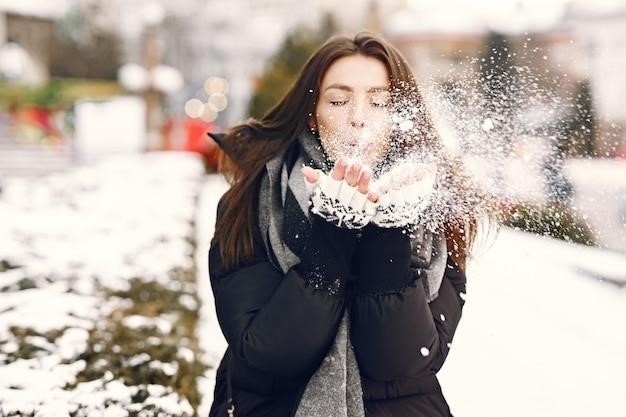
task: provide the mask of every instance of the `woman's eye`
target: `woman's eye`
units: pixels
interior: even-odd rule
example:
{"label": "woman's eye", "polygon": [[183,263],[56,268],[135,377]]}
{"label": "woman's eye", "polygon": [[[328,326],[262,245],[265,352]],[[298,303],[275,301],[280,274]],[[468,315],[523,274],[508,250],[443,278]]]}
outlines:
{"label": "woman's eye", "polygon": [[370,101],[372,106],[375,107],[380,107],[378,108],[387,107],[389,104],[389,98],[387,95],[381,94],[377,94],[370,97]]}

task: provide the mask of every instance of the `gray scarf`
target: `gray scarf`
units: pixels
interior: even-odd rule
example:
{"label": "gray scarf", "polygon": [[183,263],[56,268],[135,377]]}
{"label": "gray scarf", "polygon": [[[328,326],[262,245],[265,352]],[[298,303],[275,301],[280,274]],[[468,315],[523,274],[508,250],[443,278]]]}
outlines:
{"label": "gray scarf", "polygon": [[[306,165],[329,172],[331,166],[321,147],[319,139],[305,131],[298,139],[298,143],[267,162],[265,175],[262,181],[259,196],[259,225],[266,249],[275,266],[285,273],[300,262],[298,255],[302,250],[309,225],[309,197],[300,168]],[[295,417],[364,417],[364,410],[358,365],[349,337],[349,321],[347,311],[341,321],[334,342],[320,366],[308,382]],[[414,231],[412,266],[426,270],[421,279],[429,302],[437,297],[446,262],[446,242],[442,235],[431,232],[420,226]]]}

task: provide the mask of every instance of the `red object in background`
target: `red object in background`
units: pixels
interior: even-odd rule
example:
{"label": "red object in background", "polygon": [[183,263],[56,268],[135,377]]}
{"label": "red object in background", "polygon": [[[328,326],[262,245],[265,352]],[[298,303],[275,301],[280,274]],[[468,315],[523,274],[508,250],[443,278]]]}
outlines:
{"label": "red object in background", "polygon": [[217,170],[218,164],[218,146],[207,134],[207,132],[216,130],[216,125],[197,119],[185,118],[181,120],[168,120],[163,126],[163,135],[165,139],[165,144],[164,148],[167,150],[183,150],[198,153],[202,156],[207,168],[211,170]]}
{"label": "red object in background", "polygon": [[41,127],[43,131],[47,132],[51,132],[55,131],[55,128],[52,119],[51,111],[47,109],[38,107],[24,109],[24,113],[25,119],[30,121],[32,123]]}
{"label": "red object in background", "polygon": [[12,122],[15,128],[26,127],[33,129],[32,132],[37,137],[31,137],[28,139],[40,142],[46,139],[49,143],[52,138],[54,143],[61,142],[63,135],[55,124],[54,117],[54,110],[41,107],[36,107],[23,107],[12,109]]}

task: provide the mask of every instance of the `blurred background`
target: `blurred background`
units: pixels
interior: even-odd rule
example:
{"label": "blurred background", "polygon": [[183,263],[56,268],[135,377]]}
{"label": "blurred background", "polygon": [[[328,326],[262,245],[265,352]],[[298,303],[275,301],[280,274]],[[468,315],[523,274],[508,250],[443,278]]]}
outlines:
{"label": "blurred background", "polygon": [[[626,179],[623,161],[626,156],[626,107],[622,105],[626,84],[622,69],[626,61],[626,2],[620,0],[480,1],[389,0],[385,1],[273,0],[136,0],[36,0],[22,1],[0,0],[0,176],[32,176],[91,162],[109,153],[182,150],[200,153],[209,169],[216,167],[213,143],[204,135],[207,130],[219,131],[250,116],[260,117],[282,96],[311,52],[331,35],[367,29],[382,34],[404,53],[423,86],[436,86],[449,108],[446,112],[460,136],[471,137],[468,120],[458,117],[476,102],[467,93],[481,85],[492,90],[491,102],[498,102],[498,92],[507,92],[496,113],[507,119],[508,131],[491,133],[507,137],[506,151],[483,135],[473,142],[483,141],[482,148],[497,148],[509,171],[509,194],[514,196],[505,208],[510,224],[525,229],[626,251],[626,203],[623,198]],[[497,119],[475,114],[485,131]],[[567,214],[555,229],[554,211]],[[519,100],[531,105],[511,111]],[[535,125],[530,133],[518,127]],[[595,235],[581,223],[589,223]],[[570,213],[572,200],[577,213]]]}
{"label": "blurred background", "polygon": [[0,389],[0,415],[79,416],[118,407],[107,415],[205,415],[210,402],[215,368],[225,345],[214,315],[205,258],[213,229],[215,205],[227,186],[217,174],[216,146],[205,132],[219,132],[248,117],[261,117],[288,89],[307,58],[331,35],[367,30],[382,34],[404,54],[419,80],[447,149],[464,159],[475,178],[498,192],[504,227],[485,257],[477,257],[470,272],[470,296],[455,344],[460,344],[442,372],[442,381],[459,416],[559,416],[620,415],[625,412],[626,326],[626,71],[626,0],[58,0],[0,0]]}

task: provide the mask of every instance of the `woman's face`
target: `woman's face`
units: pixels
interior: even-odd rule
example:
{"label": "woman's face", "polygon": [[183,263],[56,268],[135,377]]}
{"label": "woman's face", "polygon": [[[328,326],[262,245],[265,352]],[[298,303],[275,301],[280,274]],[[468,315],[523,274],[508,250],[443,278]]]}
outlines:
{"label": "woman's face", "polygon": [[318,130],[322,145],[326,153],[334,160],[343,157],[353,158],[372,167],[381,161],[389,150],[389,136],[391,128],[389,113],[389,103],[390,99],[388,71],[382,62],[372,57],[357,54],[337,59],[332,63],[323,77],[315,111],[315,119],[312,126]]}

